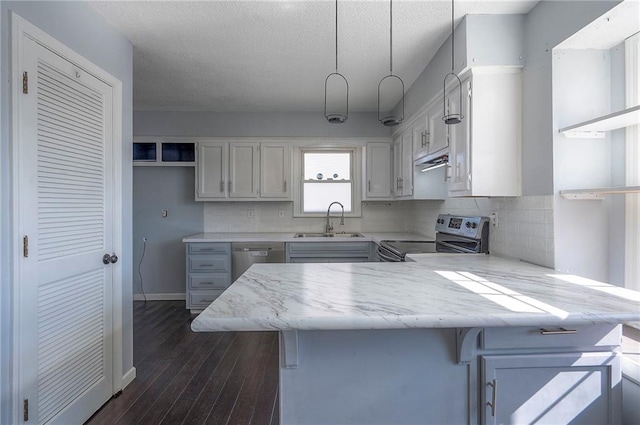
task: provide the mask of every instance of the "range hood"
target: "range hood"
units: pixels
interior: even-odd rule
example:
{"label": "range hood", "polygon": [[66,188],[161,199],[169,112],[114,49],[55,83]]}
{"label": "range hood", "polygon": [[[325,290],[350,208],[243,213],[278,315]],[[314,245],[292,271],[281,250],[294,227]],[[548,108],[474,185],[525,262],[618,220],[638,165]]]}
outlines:
{"label": "range hood", "polygon": [[448,152],[433,155],[429,155],[421,158],[414,161],[414,165],[417,167],[421,167],[421,172],[430,171],[442,167],[447,166],[449,157]]}

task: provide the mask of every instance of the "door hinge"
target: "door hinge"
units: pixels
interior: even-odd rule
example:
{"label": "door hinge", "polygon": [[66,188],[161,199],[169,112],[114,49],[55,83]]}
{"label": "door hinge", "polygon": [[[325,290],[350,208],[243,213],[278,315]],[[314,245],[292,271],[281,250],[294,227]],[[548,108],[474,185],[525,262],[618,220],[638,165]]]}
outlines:
{"label": "door hinge", "polygon": [[29,403],[28,399],[24,399],[23,402],[23,421],[27,422],[28,420],[29,422]]}
{"label": "door hinge", "polygon": [[23,257],[25,257],[25,258],[29,256],[29,240],[28,236],[25,235],[23,238]]}
{"label": "door hinge", "polygon": [[28,94],[28,74],[25,70],[23,73],[23,83],[22,81],[23,89],[23,94]]}

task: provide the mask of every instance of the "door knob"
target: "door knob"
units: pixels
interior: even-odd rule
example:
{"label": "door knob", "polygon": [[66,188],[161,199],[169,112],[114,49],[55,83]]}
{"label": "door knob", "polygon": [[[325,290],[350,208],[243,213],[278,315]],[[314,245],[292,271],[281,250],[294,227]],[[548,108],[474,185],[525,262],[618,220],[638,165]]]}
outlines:
{"label": "door knob", "polygon": [[112,263],[116,263],[118,260],[118,258],[116,254],[115,253],[111,255],[107,254],[104,254],[102,260],[105,265]]}

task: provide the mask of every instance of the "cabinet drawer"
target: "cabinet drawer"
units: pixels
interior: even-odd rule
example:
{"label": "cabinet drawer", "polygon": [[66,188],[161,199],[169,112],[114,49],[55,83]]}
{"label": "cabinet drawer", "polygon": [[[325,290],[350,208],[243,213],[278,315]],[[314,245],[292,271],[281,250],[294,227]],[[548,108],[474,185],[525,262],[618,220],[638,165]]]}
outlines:
{"label": "cabinet drawer", "polygon": [[194,273],[189,273],[188,280],[189,288],[194,289],[226,289],[231,283],[229,274],[227,273],[204,274]]}
{"label": "cabinet drawer", "polygon": [[[534,348],[559,348],[605,346],[618,346],[621,342],[621,326],[605,324],[602,325],[561,326],[567,330],[575,330],[575,333],[554,333],[560,330],[560,326],[485,328],[481,339],[482,349]],[[547,334],[540,333],[543,328],[553,333]]]}
{"label": "cabinet drawer", "polygon": [[201,272],[230,272],[231,269],[230,264],[231,262],[229,256],[225,255],[195,255],[189,257],[189,271],[192,272],[196,271]]}
{"label": "cabinet drawer", "polygon": [[189,308],[196,307],[206,307],[214,301],[218,296],[224,292],[224,290],[213,290],[209,291],[193,291],[189,293]]}
{"label": "cabinet drawer", "polygon": [[300,243],[288,243],[287,246],[288,252],[292,254],[305,253],[333,253],[339,255],[345,253],[351,256],[355,253],[361,253],[367,256],[369,252],[370,242],[302,242]]}
{"label": "cabinet drawer", "polygon": [[188,246],[189,253],[200,253],[204,254],[209,253],[225,253],[230,254],[231,248],[229,243],[189,243]]}

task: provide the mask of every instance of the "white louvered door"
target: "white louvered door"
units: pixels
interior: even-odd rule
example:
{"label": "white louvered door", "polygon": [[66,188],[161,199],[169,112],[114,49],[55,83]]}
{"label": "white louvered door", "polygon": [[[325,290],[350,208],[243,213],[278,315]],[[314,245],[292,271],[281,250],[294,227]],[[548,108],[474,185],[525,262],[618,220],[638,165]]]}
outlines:
{"label": "white louvered door", "polygon": [[18,95],[19,126],[20,234],[28,237],[28,256],[22,258],[19,269],[20,368],[21,397],[29,401],[28,424],[81,424],[113,395],[112,287],[113,271],[119,264],[103,264],[103,255],[112,253],[113,192],[112,145],[113,96],[111,87],[25,36],[20,61],[28,77],[28,93]]}

